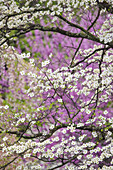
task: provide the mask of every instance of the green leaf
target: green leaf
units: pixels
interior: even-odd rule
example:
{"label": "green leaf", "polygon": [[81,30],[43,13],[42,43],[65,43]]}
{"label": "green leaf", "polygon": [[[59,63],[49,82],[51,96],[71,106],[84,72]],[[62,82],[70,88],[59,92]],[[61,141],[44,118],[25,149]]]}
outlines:
{"label": "green leaf", "polygon": [[42,123],[39,121],[38,120],[35,124],[38,126],[42,127]]}

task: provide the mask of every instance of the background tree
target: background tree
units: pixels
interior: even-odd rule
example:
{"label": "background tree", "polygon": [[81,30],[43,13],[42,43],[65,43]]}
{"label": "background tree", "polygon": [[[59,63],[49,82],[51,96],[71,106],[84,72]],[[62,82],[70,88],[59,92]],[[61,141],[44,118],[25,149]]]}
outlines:
{"label": "background tree", "polygon": [[[112,16],[112,2],[107,1],[102,2],[98,1],[49,1],[42,0],[40,1],[1,1],[1,16],[0,41],[2,52],[5,48],[5,56],[7,59],[9,81],[8,88],[10,92],[7,95],[7,100],[3,101],[1,108],[1,132],[2,142],[1,147],[4,157],[9,157],[9,162],[1,166],[1,169],[6,167],[10,164],[14,164],[15,160],[19,160],[21,167],[40,169],[104,169],[113,168],[112,164],[113,148],[112,150],[113,140],[113,117],[112,119],[113,111],[112,105],[113,97],[113,66],[113,56],[112,25],[113,21]],[[4,44],[13,45],[16,40],[20,47],[19,52],[24,51],[29,52],[30,50],[31,55],[27,54],[19,54],[13,47],[4,48]],[[12,55],[15,66],[12,61],[8,61],[8,57],[12,59]],[[14,136],[12,143],[10,140],[13,134]],[[18,66],[19,61],[24,67]],[[15,84],[17,89],[13,90]],[[26,37],[22,36],[26,33]],[[28,162],[32,159],[32,163]],[[22,63],[20,59],[23,58]],[[16,80],[10,80],[16,78]],[[9,72],[10,67],[11,72]],[[22,160],[24,164],[22,165]]]}

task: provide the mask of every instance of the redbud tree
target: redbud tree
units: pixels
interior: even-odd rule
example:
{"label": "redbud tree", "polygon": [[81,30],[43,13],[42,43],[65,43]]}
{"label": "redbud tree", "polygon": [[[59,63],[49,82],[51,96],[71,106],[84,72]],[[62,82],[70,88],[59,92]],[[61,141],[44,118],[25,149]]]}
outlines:
{"label": "redbud tree", "polygon": [[109,0],[103,1],[89,0],[67,0],[69,1],[61,0],[12,0],[10,1],[0,0],[0,7],[1,12],[0,19],[0,51],[1,57],[0,74],[1,96],[0,117],[1,121],[0,126],[1,142],[0,140],[1,156],[1,169],[12,167],[15,169],[62,169],[77,170],[113,169],[113,103],[113,32],[112,28],[113,22],[113,2]]}

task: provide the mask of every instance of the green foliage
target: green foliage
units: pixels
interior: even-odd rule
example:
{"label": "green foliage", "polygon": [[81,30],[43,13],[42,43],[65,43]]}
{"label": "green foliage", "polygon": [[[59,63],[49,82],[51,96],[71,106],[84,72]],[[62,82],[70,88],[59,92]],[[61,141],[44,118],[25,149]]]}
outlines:
{"label": "green foliage", "polygon": [[6,100],[3,100],[3,105],[8,105],[10,109],[11,107],[12,109],[11,104],[8,104],[10,103]]}
{"label": "green foliage", "polygon": [[42,127],[43,124],[39,121],[36,121],[35,125],[38,125],[36,126]]}
{"label": "green foliage", "polygon": [[111,101],[109,101],[107,105],[108,109],[111,105],[113,108],[113,102]]}
{"label": "green foliage", "polygon": [[51,110],[53,106],[55,103],[54,102],[50,104],[49,109]]}

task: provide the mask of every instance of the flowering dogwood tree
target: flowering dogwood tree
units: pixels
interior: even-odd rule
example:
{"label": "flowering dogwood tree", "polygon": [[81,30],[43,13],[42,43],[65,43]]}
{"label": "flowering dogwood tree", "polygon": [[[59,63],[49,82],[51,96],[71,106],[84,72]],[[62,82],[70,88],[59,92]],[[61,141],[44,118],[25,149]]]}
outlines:
{"label": "flowering dogwood tree", "polygon": [[[109,0],[103,1],[89,0],[67,0],[69,1],[61,0],[13,0],[9,1],[5,0],[0,0],[0,7],[1,12],[0,21],[0,35],[1,71],[0,75],[1,93],[1,98],[0,115],[1,121],[0,125],[1,141],[1,169],[5,169],[7,166],[20,165],[14,169],[78,169],[88,169],[92,170],[99,169],[113,169],[113,103],[113,32],[112,28],[113,22],[113,2]],[[13,46],[16,41],[19,45],[17,52]],[[24,50],[29,53],[21,53]],[[26,34],[26,37],[22,36]]]}

